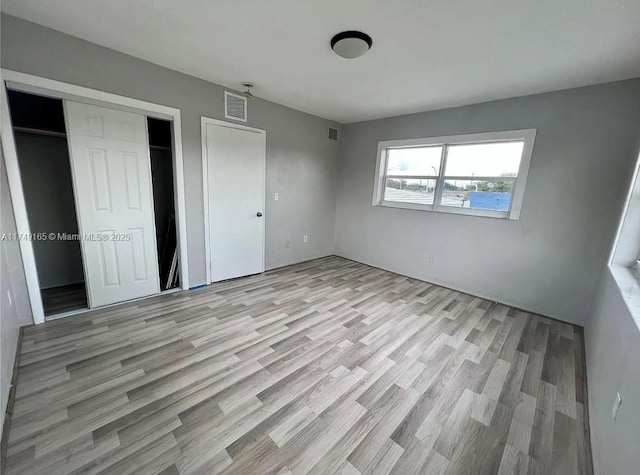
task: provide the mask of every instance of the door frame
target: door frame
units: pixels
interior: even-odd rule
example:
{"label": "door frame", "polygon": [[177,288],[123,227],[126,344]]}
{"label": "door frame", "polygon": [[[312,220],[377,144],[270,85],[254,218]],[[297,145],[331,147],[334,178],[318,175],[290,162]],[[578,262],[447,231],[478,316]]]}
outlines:
{"label": "door frame", "polygon": [[[18,235],[28,235],[30,231],[27,210],[19,168],[17,153],[10,117],[7,90],[10,89],[65,100],[72,100],[109,108],[142,114],[149,117],[172,121],[172,140],[174,194],[181,287],[184,291],[189,289],[188,261],[183,157],[182,146],[181,113],[179,109],[85,87],[2,68],[0,72],[1,92],[0,90],[1,122],[0,136],[2,140],[4,156],[17,231]],[[19,240],[28,293],[35,324],[45,323],[45,319],[33,246],[31,240]]]}
{"label": "door frame", "polygon": [[205,249],[206,285],[212,284],[211,269],[211,255],[210,244],[211,240],[210,231],[209,189],[208,174],[207,125],[214,125],[247,131],[261,134],[265,136],[265,163],[263,181],[264,187],[263,191],[265,207],[263,211],[265,218],[262,222],[262,273],[265,269],[266,241],[266,205],[267,201],[266,192],[266,130],[247,126],[222,120],[201,116],[201,132],[202,154],[203,188],[203,194]]}

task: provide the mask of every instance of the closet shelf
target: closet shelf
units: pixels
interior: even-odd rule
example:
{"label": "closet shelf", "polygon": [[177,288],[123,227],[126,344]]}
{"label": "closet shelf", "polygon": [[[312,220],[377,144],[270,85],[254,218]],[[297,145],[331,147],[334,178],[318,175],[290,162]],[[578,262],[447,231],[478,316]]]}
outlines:
{"label": "closet shelf", "polygon": [[65,138],[67,133],[42,129],[14,126],[13,128],[14,132],[19,132],[32,134],[49,136],[56,137],[60,137]]}
{"label": "closet shelf", "polygon": [[[14,126],[13,129],[16,132],[27,133],[32,134],[49,136],[65,138],[66,137],[66,133],[49,130],[43,129],[34,128],[26,127]],[[168,146],[150,145],[150,148],[161,150],[171,150],[171,147]]]}

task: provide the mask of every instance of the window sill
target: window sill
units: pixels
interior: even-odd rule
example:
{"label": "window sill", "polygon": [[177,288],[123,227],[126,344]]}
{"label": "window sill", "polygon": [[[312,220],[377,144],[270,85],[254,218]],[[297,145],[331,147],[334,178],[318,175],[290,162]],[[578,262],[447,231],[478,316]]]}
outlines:
{"label": "window sill", "polygon": [[384,201],[373,205],[374,206],[409,210],[461,215],[498,219],[509,220],[518,220],[518,218],[510,216],[510,212],[506,211],[478,210],[480,209],[459,208],[444,206],[442,206],[436,209],[429,205],[424,205],[408,203]]}
{"label": "window sill", "polygon": [[631,314],[637,325],[640,329],[640,267],[636,264],[632,267],[626,267],[618,265],[609,266],[609,269]]}

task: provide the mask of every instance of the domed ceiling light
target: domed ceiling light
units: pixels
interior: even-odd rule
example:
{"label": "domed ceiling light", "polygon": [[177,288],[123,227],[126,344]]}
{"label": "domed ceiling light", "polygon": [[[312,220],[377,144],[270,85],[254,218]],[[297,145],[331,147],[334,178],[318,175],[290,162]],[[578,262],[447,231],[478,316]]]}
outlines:
{"label": "domed ceiling light", "polygon": [[331,41],[331,47],[335,53],[344,58],[351,59],[357,58],[365,54],[372,47],[372,40],[370,36],[362,32],[356,31],[345,31],[335,35]]}

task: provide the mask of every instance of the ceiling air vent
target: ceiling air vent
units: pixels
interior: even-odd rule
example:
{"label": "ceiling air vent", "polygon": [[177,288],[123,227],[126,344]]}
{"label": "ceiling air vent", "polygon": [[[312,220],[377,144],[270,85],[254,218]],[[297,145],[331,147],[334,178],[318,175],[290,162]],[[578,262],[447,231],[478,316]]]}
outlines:
{"label": "ceiling air vent", "polygon": [[238,95],[230,92],[224,91],[225,103],[225,118],[230,119],[247,122],[247,100],[244,96]]}
{"label": "ceiling air vent", "polygon": [[336,128],[331,128],[330,126],[329,131],[329,139],[337,141],[338,139],[338,129]]}

